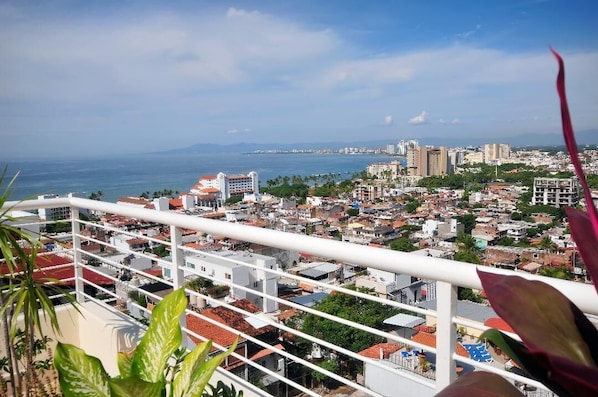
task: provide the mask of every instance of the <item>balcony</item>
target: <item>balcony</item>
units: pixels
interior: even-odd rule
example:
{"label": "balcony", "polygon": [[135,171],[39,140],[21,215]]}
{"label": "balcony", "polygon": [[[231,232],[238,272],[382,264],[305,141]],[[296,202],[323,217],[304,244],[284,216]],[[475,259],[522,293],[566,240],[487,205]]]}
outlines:
{"label": "balcony", "polygon": [[[169,212],[164,212],[78,198],[60,198],[12,203],[15,210],[70,207],[72,231],[65,243],[56,245],[53,251],[42,254],[57,260],[51,269],[64,271],[82,308],[82,316],[65,306],[58,310],[64,335],[54,338],[77,345],[101,359],[109,373],[116,374],[116,352],[131,349],[143,333],[143,318],[148,318],[152,306],[170,288],[185,287],[191,302],[183,322],[187,346],[215,335],[241,335],[243,343],[215,375],[245,391],[245,395],[319,395],[331,393],[333,388],[348,394],[355,392],[373,396],[404,395],[431,396],[455,380],[460,372],[478,369],[497,373],[535,392],[527,395],[552,395],[542,384],[506,370],[503,362],[496,359],[480,360],[465,351],[458,330],[467,330],[467,334],[478,335],[487,328],[482,321],[460,314],[456,287],[482,289],[474,265],[426,256],[417,255]],[[314,295],[307,295],[314,303],[318,293],[342,293],[402,310],[404,315],[397,317],[397,332],[387,332],[315,310],[303,297],[290,298],[276,293],[282,281],[291,289],[313,290]],[[364,268],[387,274],[398,274],[418,281],[409,286],[429,285],[426,296],[420,295],[409,304],[347,289],[342,278],[325,263]],[[299,331],[288,318],[296,313],[315,315],[379,337],[384,341],[360,352]],[[522,277],[545,281],[560,290],[589,315],[598,315],[598,300],[592,286],[526,274]],[[309,254],[324,259],[322,268],[294,273],[280,269],[272,258],[273,253]],[[81,210],[110,214],[140,221],[170,235],[167,240],[122,224],[86,221],[79,216]],[[261,254],[252,249],[219,252],[193,242],[199,236],[226,237],[233,241],[249,243],[251,247],[266,247]],[[189,281],[199,277],[210,280],[226,293],[224,300],[214,293],[190,288]],[[352,362],[352,371],[331,372],[318,365],[325,359],[342,363]],[[297,340],[303,340],[312,345],[308,355],[296,356],[288,346]],[[165,246],[170,255],[161,258],[148,253],[146,247]],[[411,328],[416,322],[427,338],[408,338]],[[135,260],[153,264],[150,270],[140,269]],[[496,273],[512,273],[506,270],[485,268]],[[316,372],[327,380],[317,382]],[[136,244],[124,244],[127,238]],[[139,299],[131,299],[131,290]],[[217,348],[226,349],[225,342]],[[166,289],[149,288],[159,285]],[[220,321],[226,317],[235,321]]]}

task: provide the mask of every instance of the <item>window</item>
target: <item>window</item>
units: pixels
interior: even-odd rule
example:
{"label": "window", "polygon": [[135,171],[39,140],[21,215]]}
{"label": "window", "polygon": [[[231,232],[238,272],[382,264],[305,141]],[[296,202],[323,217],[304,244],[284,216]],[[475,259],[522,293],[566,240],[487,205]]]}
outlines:
{"label": "window", "polygon": [[232,274],[226,273],[225,274],[225,279],[230,280],[232,278],[231,275]]}
{"label": "window", "polygon": [[258,283],[256,280],[253,284],[254,287],[258,287]]}
{"label": "window", "polygon": [[206,270],[205,266],[201,266],[201,271],[205,272]]}

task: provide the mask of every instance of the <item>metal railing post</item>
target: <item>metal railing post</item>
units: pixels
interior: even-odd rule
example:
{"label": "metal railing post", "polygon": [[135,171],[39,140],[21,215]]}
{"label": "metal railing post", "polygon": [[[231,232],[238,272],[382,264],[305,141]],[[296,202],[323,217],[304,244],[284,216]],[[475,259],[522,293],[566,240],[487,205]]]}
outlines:
{"label": "metal railing post", "polygon": [[179,248],[182,244],[182,234],[181,229],[175,226],[171,225],[170,227],[171,249],[171,277],[173,281],[173,289],[177,289],[184,286],[184,274],[183,269],[185,265],[184,256],[183,251]]}
{"label": "metal railing post", "polygon": [[79,211],[77,207],[71,207],[71,230],[72,236],[73,256],[74,268],[75,284],[76,298],[79,303],[83,303],[85,300],[84,292],[83,269],[81,265],[82,264],[81,241],[79,234]]}
{"label": "metal railing post", "polygon": [[436,346],[437,350],[436,355],[436,390],[437,392],[446,387],[454,381],[456,377],[456,365],[452,355],[456,352],[456,327],[452,320],[456,317],[457,299],[457,287],[447,282],[437,281],[437,331],[436,335],[437,341]]}
{"label": "metal railing post", "polygon": [[[171,224],[170,229],[171,257],[171,276],[173,283],[173,290],[183,287],[185,284],[183,268],[185,267],[184,251],[179,248],[182,244],[182,233],[180,228]],[[183,339],[182,346],[188,346],[190,341],[187,333],[183,333]],[[179,322],[184,330],[186,327],[186,316],[182,315]]]}

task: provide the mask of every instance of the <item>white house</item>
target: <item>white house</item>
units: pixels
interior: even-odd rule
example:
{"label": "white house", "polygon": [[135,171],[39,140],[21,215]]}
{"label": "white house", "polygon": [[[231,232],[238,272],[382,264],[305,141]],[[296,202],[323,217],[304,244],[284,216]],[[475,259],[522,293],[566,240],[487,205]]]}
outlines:
{"label": "white house", "polygon": [[[265,313],[278,310],[278,302],[263,297],[241,289],[237,286],[248,288],[272,297],[276,297],[278,292],[277,276],[265,270],[278,270],[278,265],[273,257],[246,252],[230,251],[219,251],[185,257],[185,267],[194,270],[185,272],[185,278],[191,278],[204,275],[213,278],[214,284],[234,284],[230,291],[230,296],[235,299],[247,299],[263,309]],[[165,277],[170,277],[169,272],[164,272]]]}

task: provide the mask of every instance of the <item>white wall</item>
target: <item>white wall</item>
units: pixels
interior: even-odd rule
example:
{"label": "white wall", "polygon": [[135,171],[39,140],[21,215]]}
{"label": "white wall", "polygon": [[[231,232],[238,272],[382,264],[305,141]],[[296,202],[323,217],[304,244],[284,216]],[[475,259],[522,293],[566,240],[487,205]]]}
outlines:
{"label": "white wall", "polygon": [[[408,397],[412,396],[423,397],[433,397],[436,393],[435,388],[430,388],[385,370],[374,365],[366,362],[364,366],[365,386],[374,391],[386,396],[399,396]],[[382,362],[392,368],[398,368],[398,366],[386,360]]]}

